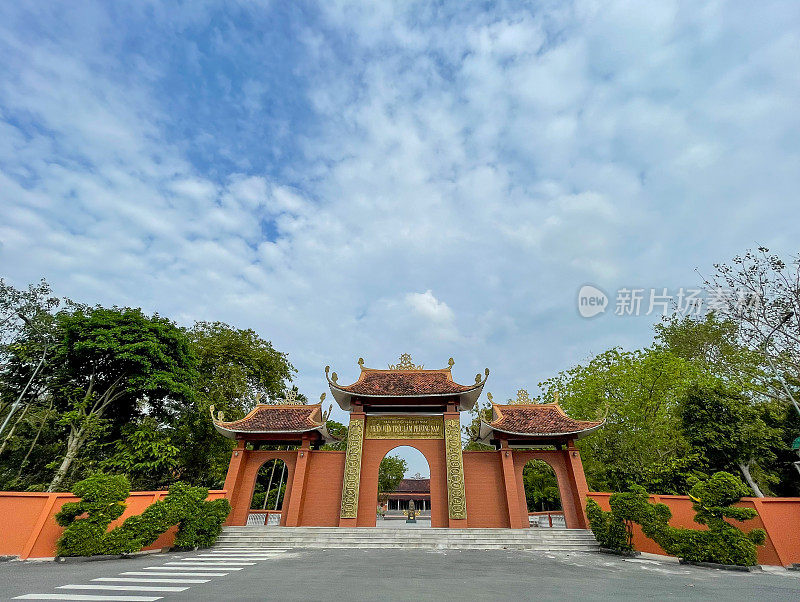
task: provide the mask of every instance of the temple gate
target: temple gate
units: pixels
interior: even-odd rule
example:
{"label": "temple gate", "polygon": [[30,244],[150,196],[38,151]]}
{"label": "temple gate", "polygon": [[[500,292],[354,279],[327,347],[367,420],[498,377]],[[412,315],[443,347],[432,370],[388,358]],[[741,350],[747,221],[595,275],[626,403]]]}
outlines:
{"label": "temple gate", "polygon": [[[366,368],[359,358],[360,376],[352,385],[340,385],[337,374],[326,367],[325,374],[333,398],[342,409],[351,413],[345,452],[320,450],[321,445],[335,440],[326,429],[327,416],[320,404],[300,405],[290,398],[280,405],[260,404],[243,419],[226,423],[223,416],[212,417],[219,433],[236,441],[224,488],[233,508],[227,524],[246,525],[258,467],[274,457],[285,461],[288,473],[280,522],[281,526],[324,526],[375,527],[376,520],[378,464],[389,450],[406,444],[422,452],[430,467],[431,527],[470,528],[500,527],[527,528],[529,524],[522,473],[526,461],[537,458],[548,463],[556,474],[567,528],[587,528],[584,506],[588,489],[575,440],[601,427],[604,421],[578,421],[567,416],[557,403],[535,404],[521,390],[515,403],[492,405],[492,420],[481,423],[480,440],[495,450],[462,452],[460,412],[473,409],[486,383],[490,370],[476,376],[473,385],[461,385],[452,379],[452,357],[446,368],[430,370],[413,364],[409,355],[401,355],[400,362],[385,369]],[[294,450],[259,450],[261,445],[294,446]]]}

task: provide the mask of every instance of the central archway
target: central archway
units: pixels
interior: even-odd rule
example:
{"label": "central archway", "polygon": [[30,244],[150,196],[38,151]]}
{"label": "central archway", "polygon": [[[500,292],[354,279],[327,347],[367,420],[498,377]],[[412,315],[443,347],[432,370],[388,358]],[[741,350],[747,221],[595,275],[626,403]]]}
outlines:
{"label": "central archway", "polygon": [[[379,499],[378,490],[378,477],[380,462],[388,455],[392,455],[393,450],[402,447],[411,448],[420,453],[429,469],[430,479],[430,526],[435,527],[448,527],[446,466],[444,445],[442,440],[438,439],[401,440],[397,439],[365,439],[362,459],[357,527],[376,527],[377,521]],[[416,472],[421,469],[413,469],[412,474]]]}
{"label": "central archway", "polygon": [[[389,450],[379,464],[378,475],[378,489],[376,526],[384,528],[423,528],[431,526],[430,467],[426,458],[420,451],[408,445],[402,445]],[[415,522],[411,523],[407,522],[408,514],[413,503]]]}

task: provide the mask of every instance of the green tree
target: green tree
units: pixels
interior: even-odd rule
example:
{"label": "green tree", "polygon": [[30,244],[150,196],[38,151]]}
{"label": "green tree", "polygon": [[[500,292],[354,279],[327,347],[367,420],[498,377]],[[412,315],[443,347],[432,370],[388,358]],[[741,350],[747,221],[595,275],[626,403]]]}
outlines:
{"label": "green tree", "polygon": [[168,487],[173,480],[178,468],[179,449],[171,443],[170,432],[161,427],[153,417],[146,417],[137,422],[122,427],[121,437],[112,444],[114,454],[100,463],[101,468],[110,472],[126,474],[135,490],[156,490]]}
{"label": "green tree", "polygon": [[182,408],[173,422],[175,429],[173,442],[180,450],[180,476],[184,481],[211,487],[223,485],[233,443],[217,434],[209,418],[211,407],[223,412],[227,421],[242,418],[259,403],[282,399],[295,371],[286,354],[275,350],[270,342],[261,338],[252,330],[234,328],[220,322],[199,322],[187,332],[197,368],[196,394],[189,405]]}
{"label": "green tree", "polygon": [[561,404],[571,417],[578,419],[596,419],[606,414],[606,424],[598,432],[578,442],[590,486],[596,490],[628,490],[631,485],[646,481],[648,471],[670,459],[685,456],[690,450],[681,436],[680,426],[674,411],[677,402],[696,378],[696,370],[690,363],[661,348],[652,347],[630,352],[615,348],[594,357],[585,364],[579,365],[541,383],[545,401],[554,400],[557,391]]}
{"label": "green tree", "polygon": [[529,512],[553,510],[561,509],[560,497],[557,479],[553,469],[545,462],[538,459],[527,462],[523,469],[523,481],[526,499]]}
{"label": "green tree", "polygon": [[172,404],[181,405],[193,397],[192,382],[194,378],[193,358],[186,338],[181,330],[164,317],[144,315],[140,309],[94,307],[59,313],[57,317],[58,339],[53,351],[51,384],[52,393],[62,411],[59,424],[67,430],[65,451],[47,491],[56,491],[62,486],[72,465],[86,442],[101,435],[114,424],[121,426],[140,414],[164,415]]}
{"label": "green tree", "polygon": [[54,297],[49,285],[43,280],[35,285],[29,285],[28,290],[19,290],[0,279],[0,432],[3,436],[0,452],[2,454],[14,436],[15,431],[30,410],[36,411],[35,404],[43,402],[43,371],[49,358],[54,341],[54,312],[62,301]]}
{"label": "green tree", "polygon": [[345,451],[347,442],[348,431],[348,427],[336,421],[328,420],[326,423],[326,427],[329,433],[330,434],[338,439],[338,440],[332,443],[326,444],[321,448],[325,450]]}
{"label": "green tree", "polygon": [[678,407],[678,411],[684,436],[691,446],[702,453],[712,472],[731,470],[739,470],[756,496],[763,497],[761,489],[751,473],[752,466],[761,458],[771,455],[770,448],[780,436],[779,432],[767,426],[756,407],[744,396],[721,385],[711,386],[695,386],[689,388]]}
{"label": "green tree", "polygon": [[406,460],[397,456],[392,456],[387,455],[382,460],[379,466],[378,477],[378,493],[388,493],[395,490],[403,478],[408,467]]}

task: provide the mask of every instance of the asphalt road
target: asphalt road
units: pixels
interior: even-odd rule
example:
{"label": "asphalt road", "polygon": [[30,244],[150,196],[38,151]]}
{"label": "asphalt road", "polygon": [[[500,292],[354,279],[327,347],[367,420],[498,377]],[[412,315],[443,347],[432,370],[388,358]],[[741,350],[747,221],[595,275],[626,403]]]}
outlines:
{"label": "asphalt road", "polygon": [[[50,562],[0,562],[0,595],[4,601],[23,595],[23,599],[99,600],[147,602],[155,600],[459,600],[640,600],[800,600],[800,572],[781,571],[742,573],[682,566],[672,562],[644,558],[628,559],[599,554],[498,551],[348,550],[291,550],[238,554],[204,551],[188,554],[155,554],[131,559],[65,564]],[[147,588],[176,588],[162,591]]]}

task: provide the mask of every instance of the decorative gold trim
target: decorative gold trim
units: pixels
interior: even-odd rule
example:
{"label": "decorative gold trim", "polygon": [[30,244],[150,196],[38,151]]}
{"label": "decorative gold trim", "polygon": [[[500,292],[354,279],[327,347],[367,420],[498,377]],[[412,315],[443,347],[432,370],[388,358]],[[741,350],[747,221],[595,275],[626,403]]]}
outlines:
{"label": "decorative gold trim", "polygon": [[357,518],[362,451],[363,447],[364,419],[352,419],[349,424],[344,471],[340,518]]}
{"label": "decorative gold trim", "polygon": [[522,388],[517,391],[517,395],[516,399],[513,403],[517,405],[529,405],[533,403],[527,390]]}
{"label": "decorative gold trim", "polygon": [[466,505],[463,460],[460,432],[460,419],[448,419],[444,421],[445,443],[447,470],[448,507],[450,519],[466,519]]}
{"label": "decorative gold trim", "polygon": [[444,424],[441,416],[367,416],[366,423],[365,439],[444,439]]}
{"label": "decorative gold trim", "polygon": [[415,365],[412,360],[412,356],[407,353],[403,353],[399,358],[399,362],[396,364],[389,364],[388,366],[389,370],[423,370],[425,366],[421,365]]}

